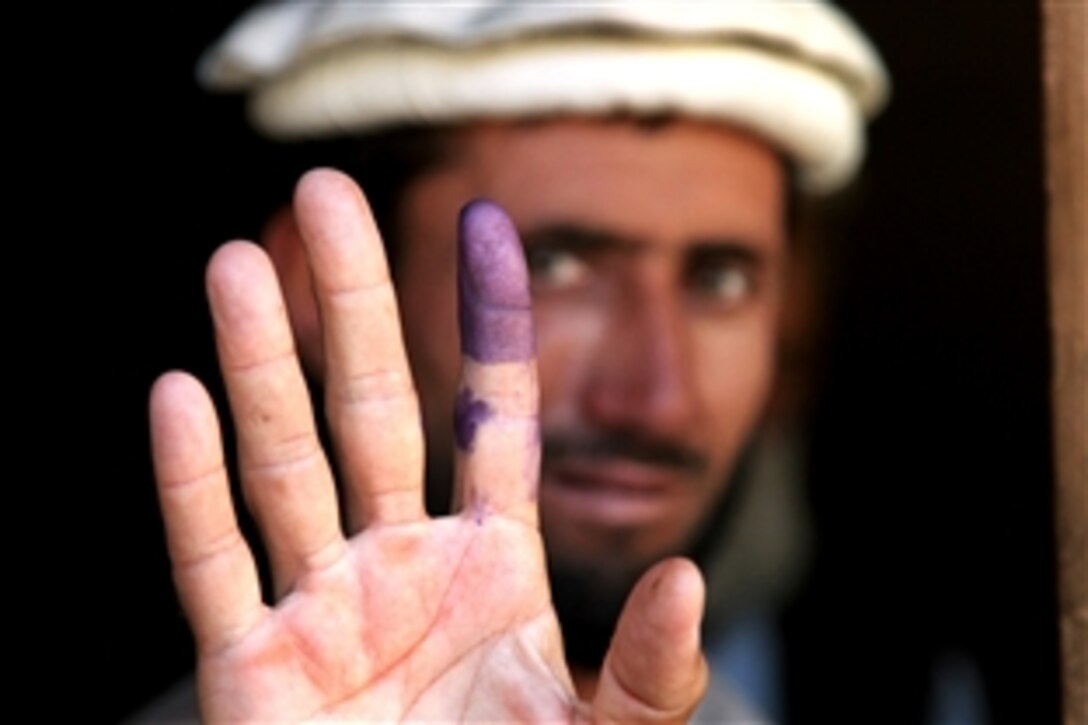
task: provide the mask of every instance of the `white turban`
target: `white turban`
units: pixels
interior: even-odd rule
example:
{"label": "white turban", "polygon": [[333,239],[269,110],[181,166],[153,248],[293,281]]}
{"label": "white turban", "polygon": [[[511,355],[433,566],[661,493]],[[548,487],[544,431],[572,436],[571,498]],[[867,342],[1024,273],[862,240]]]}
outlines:
{"label": "white turban", "polygon": [[865,153],[864,123],[882,108],[889,92],[887,75],[877,53],[853,23],[829,3],[812,0],[534,0],[523,2],[492,0],[375,0],[282,2],[258,6],[242,17],[200,62],[199,77],[210,88],[250,92],[252,122],[263,134],[284,139],[333,136],[404,124],[433,124],[484,118],[523,118],[558,113],[587,115],[676,113],[728,122],[760,135],[795,160],[803,187],[812,192],[834,191],[852,179]]}

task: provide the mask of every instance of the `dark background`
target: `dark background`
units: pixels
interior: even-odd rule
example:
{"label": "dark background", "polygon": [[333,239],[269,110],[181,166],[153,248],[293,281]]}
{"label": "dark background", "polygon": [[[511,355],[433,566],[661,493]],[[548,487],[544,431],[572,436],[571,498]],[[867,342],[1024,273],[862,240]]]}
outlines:
{"label": "dark background", "polygon": [[[785,618],[791,711],[797,720],[921,721],[932,661],[942,652],[962,650],[977,661],[994,722],[1057,721],[1057,647],[1052,554],[1050,437],[1040,109],[1039,25],[1035,2],[855,0],[842,3],[880,47],[895,82],[891,106],[872,128],[870,157],[838,246],[829,343],[812,418],[810,498],[819,531],[813,575]],[[205,259],[220,241],[258,235],[260,219],[290,188],[291,179],[268,163],[267,147],[246,134],[239,99],[204,95],[194,84],[195,60],[246,3],[224,2],[176,9],[158,6],[101,43],[115,61],[102,70],[103,107],[88,106],[83,113],[109,116],[103,160],[125,183],[99,188],[87,172],[79,180],[92,203],[85,227],[95,230],[97,274],[86,302],[106,335],[82,354],[103,366],[101,424],[92,426],[108,476],[94,495],[93,529],[106,544],[95,553],[90,585],[71,599],[91,636],[73,666],[87,672],[96,694],[93,715],[122,719],[191,668],[191,642],[172,590],[153,489],[146,429],[146,393],[157,373],[183,367],[214,383],[214,357],[201,280]]]}

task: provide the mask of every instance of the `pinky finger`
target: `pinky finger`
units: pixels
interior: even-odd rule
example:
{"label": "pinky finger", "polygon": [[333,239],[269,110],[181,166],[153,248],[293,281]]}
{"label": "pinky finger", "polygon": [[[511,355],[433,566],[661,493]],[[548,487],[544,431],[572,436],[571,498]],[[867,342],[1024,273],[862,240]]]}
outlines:
{"label": "pinky finger", "polygon": [[238,527],[223,459],[218,421],[211,400],[202,385],[188,374],[175,372],[161,376],[151,390],[150,404],[152,447],[158,493],[175,583],[198,647],[203,652],[219,650],[240,639],[256,625],[264,610],[254,558]]}

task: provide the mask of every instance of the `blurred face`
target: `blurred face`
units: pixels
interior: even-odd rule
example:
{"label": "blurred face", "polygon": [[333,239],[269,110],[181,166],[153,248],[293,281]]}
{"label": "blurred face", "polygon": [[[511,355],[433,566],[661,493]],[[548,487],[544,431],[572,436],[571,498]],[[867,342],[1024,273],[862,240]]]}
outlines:
{"label": "blurred face", "polygon": [[413,182],[400,210],[398,278],[406,336],[422,402],[432,462],[447,466],[453,449],[450,421],[460,364],[456,317],[455,226],[459,208],[472,197],[487,196],[507,208],[521,234],[531,269],[541,382],[544,459],[540,498],[542,522],[550,560],[599,571],[639,571],[664,556],[685,552],[724,492],[731,470],[761,413],[770,386],[785,259],[783,218],[784,182],[780,158],[763,142],[720,125],[680,120],[651,128],[624,121],[561,120],[527,124],[493,124],[471,127],[457,139],[453,161]]}

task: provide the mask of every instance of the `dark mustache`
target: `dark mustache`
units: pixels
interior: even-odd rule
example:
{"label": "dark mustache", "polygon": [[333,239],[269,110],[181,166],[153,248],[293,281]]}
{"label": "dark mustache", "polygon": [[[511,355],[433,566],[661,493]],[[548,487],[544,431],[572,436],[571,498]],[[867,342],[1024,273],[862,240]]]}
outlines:
{"label": "dark mustache", "polygon": [[634,436],[622,433],[596,433],[576,436],[566,435],[550,435],[545,433],[542,440],[543,461],[545,465],[559,463],[568,458],[597,460],[624,459],[642,464],[675,469],[688,474],[701,474],[709,468],[709,462],[706,457],[694,449],[672,441]]}

